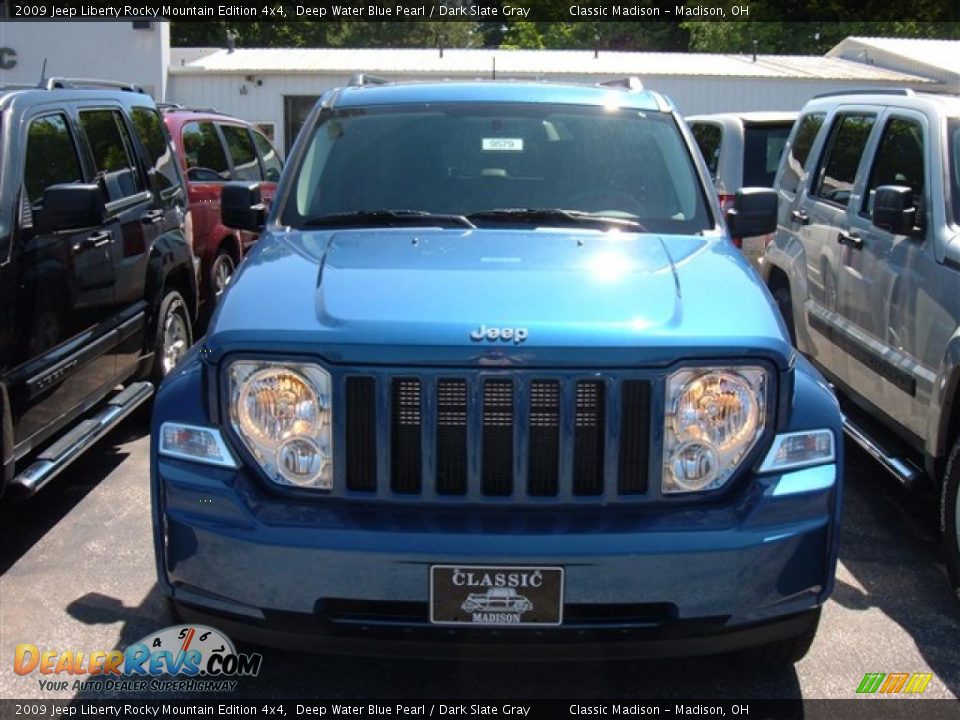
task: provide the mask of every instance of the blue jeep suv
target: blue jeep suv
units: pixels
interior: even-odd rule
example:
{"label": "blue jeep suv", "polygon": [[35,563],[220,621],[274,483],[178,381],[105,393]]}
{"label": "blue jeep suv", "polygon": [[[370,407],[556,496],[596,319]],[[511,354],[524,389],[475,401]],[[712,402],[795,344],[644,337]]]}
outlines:
{"label": "blue jeep suv", "polygon": [[689,654],[757,648],[764,662],[796,661],[807,651],[834,578],[841,493],[840,417],[834,395],[818,373],[793,348],[771,297],[728,237],[772,232],[777,198],[770,189],[743,189],[723,219],[694,140],[668,100],[631,82],[594,86],[499,82],[389,84],[363,78],[322,96],[303,127],[269,209],[256,183],[226,185],[222,210],[226,226],[265,232],[221,300],[207,335],[162,385],[155,403],[151,465],[157,568],[161,587],[184,619],[209,623],[243,639],[339,652],[488,657]]}

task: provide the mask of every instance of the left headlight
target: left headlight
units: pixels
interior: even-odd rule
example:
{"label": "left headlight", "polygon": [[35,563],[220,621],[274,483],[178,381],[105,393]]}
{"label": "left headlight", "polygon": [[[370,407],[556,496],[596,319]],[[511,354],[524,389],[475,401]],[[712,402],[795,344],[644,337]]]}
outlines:
{"label": "left headlight", "polygon": [[766,416],[767,373],[760,367],[731,367],[681,370],[674,373],[667,379],[662,488],[664,494],[690,493],[717,489],[724,485],[763,433]]}
{"label": "left headlight", "polygon": [[330,491],[333,483],[331,401],[331,376],[323,368],[311,364],[239,361],[229,365],[230,420],[233,428],[273,481],[277,484]]}

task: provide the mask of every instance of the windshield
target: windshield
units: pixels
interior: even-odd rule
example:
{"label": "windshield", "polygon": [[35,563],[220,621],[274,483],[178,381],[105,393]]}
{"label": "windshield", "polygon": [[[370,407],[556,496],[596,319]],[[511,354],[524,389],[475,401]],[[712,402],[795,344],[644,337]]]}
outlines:
{"label": "windshield", "polygon": [[[281,215],[282,223],[295,227],[321,223],[324,216],[365,211],[411,211],[471,217],[494,210],[525,209],[576,211],[634,221],[650,232],[691,234],[712,226],[702,188],[687,148],[672,116],[658,112],[560,105],[486,104],[410,105],[339,110],[321,115],[310,137]],[[478,217],[475,224],[562,224],[572,217],[540,212]]]}

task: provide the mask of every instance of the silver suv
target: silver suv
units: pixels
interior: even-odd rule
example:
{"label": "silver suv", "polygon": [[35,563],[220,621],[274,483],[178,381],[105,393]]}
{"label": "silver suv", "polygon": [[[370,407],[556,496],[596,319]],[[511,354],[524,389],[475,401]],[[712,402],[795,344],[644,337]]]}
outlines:
{"label": "silver suv", "polygon": [[932,481],[941,501],[940,523],[951,582],[960,597],[960,500],[960,261],[960,97],[876,90],[816,97],[805,106],[791,134],[774,183],[780,197],[778,229],[766,252],[761,271],[779,306],[798,349],[814,361],[847,400],[846,432],[906,485],[912,485],[925,477]]}

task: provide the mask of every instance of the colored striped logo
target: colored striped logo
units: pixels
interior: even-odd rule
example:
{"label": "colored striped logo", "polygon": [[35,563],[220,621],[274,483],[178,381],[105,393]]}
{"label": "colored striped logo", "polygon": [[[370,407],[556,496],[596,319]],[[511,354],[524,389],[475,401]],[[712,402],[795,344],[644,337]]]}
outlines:
{"label": "colored striped logo", "polygon": [[932,678],[932,673],[866,673],[856,691],[859,694],[919,694],[924,692]]}

